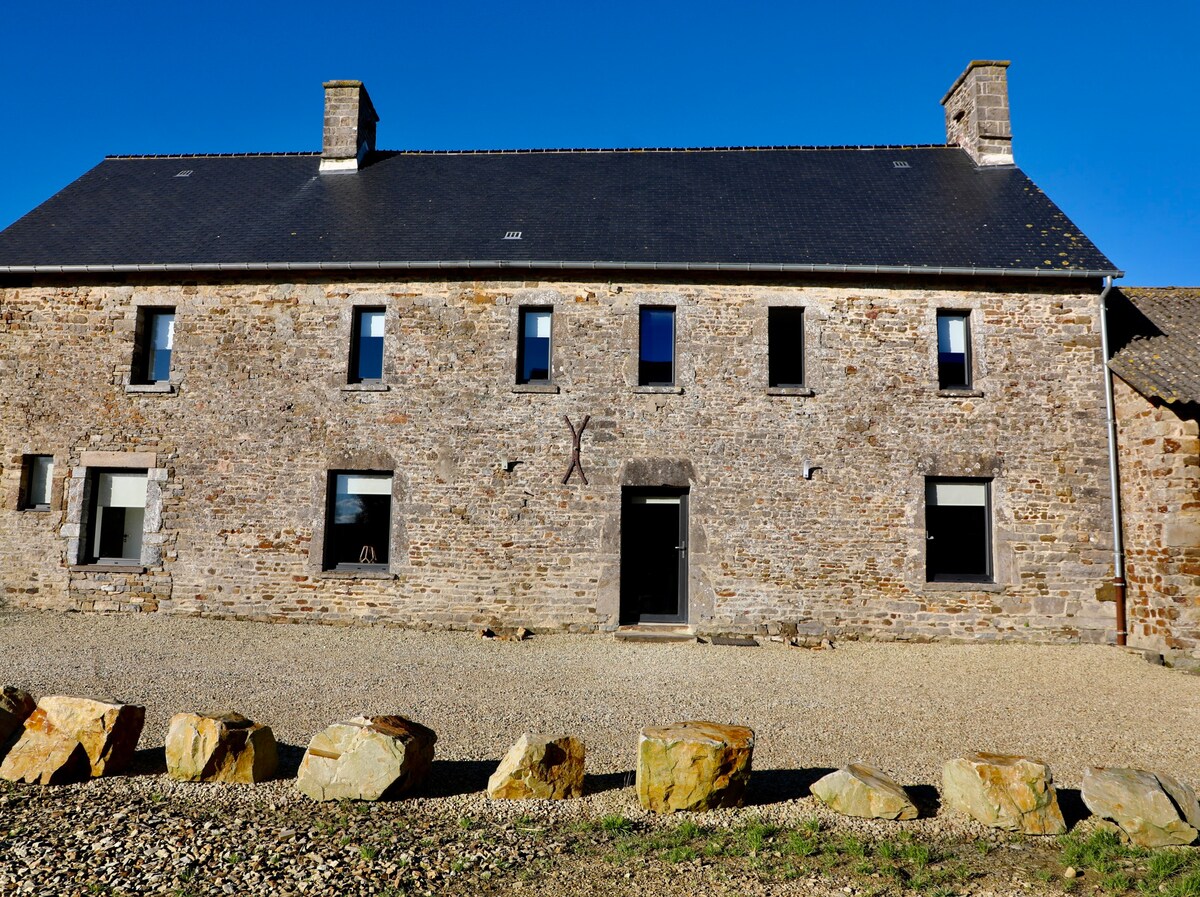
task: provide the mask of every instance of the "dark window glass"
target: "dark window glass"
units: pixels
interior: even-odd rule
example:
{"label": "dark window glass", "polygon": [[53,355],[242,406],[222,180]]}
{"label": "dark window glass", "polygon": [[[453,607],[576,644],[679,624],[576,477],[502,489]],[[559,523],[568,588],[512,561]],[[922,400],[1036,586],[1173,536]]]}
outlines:
{"label": "dark window glass", "polygon": [[520,311],[520,339],[518,347],[518,383],[550,382],[550,370],[552,322],[552,309],[525,308]]}
{"label": "dark window glass", "polygon": [[330,474],[325,552],[325,569],[387,569],[389,555],[392,477],[391,473],[347,472]]}
{"label": "dark window glass", "polygon": [[143,309],[140,314],[137,343],[135,350],[133,382],[139,384],[167,383],[170,377],[175,317],[175,309]]}
{"label": "dark window glass", "polygon": [[50,505],[53,469],[53,458],[49,455],[24,455],[23,460],[21,478],[19,507],[24,510],[48,510]]}
{"label": "dark window glass", "polygon": [[938,381],[940,389],[962,389],[971,387],[969,323],[969,317],[966,313],[948,312],[939,312],[937,318],[938,358]]}
{"label": "dark window glass", "polygon": [[945,581],[992,582],[990,522],[990,482],[983,480],[928,480],[926,484],[927,581]]}
{"label": "dark window glass", "polygon": [[351,371],[351,382],[377,381],[383,379],[384,309],[363,309],[355,309],[353,325]]}
{"label": "dark window glass", "polygon": [[674,328],[675,308],[645,307],[640,311],[639,385],[674,385]]}
{"label": "dark window glass", "polygon": [[768,311],[768,343],[769,387],[791,387],[804,385],[804,342],[803,307],[770,307]]}
{"label": "dark window glass", "polygon": [[90,480],[91,491],[86,531],[88,551],[84,553],[88,563],[136,563],[140,560],[145,512],[147,474],[145,470],[127,470],[105,471],[93,471]]}

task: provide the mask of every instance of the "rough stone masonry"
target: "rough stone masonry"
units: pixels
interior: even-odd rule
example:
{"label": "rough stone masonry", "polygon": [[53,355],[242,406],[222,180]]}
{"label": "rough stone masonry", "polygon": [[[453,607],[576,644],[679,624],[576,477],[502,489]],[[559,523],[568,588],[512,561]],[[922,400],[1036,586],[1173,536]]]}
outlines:
{"label": "rough stone masonry", "polygon": [[[0,288],[0,474],[3,600],[15,606],[203,614],[270,620],[387,621],[413,626],[525,625],[537,629],[612,630],[620,619],[621,488],[648,484],[689,490],[688,622],[697,632],[795,630],[844,636],[1105,641],[1114,630],[1108,585],[1112,566],[1096,284],[1087,281],[771,279],[716,275],[699,280],[505,279],[491,281],[314,275],[289,283],[216,273],[201,283],[146,274],[70,280],[50,274]],[[932,476],[990,478],[994,583],[926,582],[925,482]],[[329,474],[333,470],[387,471],[393,475],[389,568],[358,573],[322,569]],[[149,471],[142,563],[128,569],[79,564],[80,529],[88,523],[87,471],[124,465]],[[176,309],[170,389],[128,388],[139,307]],[[804,307],[806,390],[768,390],[767,309],[787,305]],[[676,308],[676,387],[637,387],[638,312],[644,304]],[[937,388],[937,310],[970,311],[974,389],[945,393]],[[517,386],[514,381],[520,307],[553,308],[552,386]],[[346,383],[353,308],[385,308],[384,377],[382,384]],[[23,456],[54,456],[50,509],[17,512]],[[561,482],[572,447],[562,416],[592,416],[580,449],[589,484]]]}

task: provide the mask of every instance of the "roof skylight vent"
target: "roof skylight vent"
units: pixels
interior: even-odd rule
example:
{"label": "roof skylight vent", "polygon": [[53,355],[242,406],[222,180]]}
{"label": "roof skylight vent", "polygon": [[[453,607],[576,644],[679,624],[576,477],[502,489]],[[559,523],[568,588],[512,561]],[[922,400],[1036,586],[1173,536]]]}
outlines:
{"label": "roof skylight vent", "polygon": [[507,231],[503,239],[508,240],[518,240],[522,239],[522,231]]}
{"label": "roof skylight vent", "polygon": [[194,170],[183,170],[179,172],[173,177],[188,177],[192,175]]}
{"label": "roof skylight vent", "polygon": [[911,168],[910,163],[906,161],[897,161],[892,162],[894,168],[899,169],[907,169]]}

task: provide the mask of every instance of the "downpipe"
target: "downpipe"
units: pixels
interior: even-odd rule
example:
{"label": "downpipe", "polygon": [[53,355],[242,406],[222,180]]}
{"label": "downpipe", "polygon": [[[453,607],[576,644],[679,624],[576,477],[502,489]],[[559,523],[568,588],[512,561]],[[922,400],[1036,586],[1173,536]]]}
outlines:
{"label": "downpipe", "polygon": [[1103,377],[1106,405],[1113,536],[1114,568],[1113,584],[1115,596],[1116,630],[1116,645],[1125,646],[1127,642],[1126,603],[1126,587],[1120,492],[1117,428],[1112,373],[1108,366],[1110,352],[1107,317],[1107,299],[1113,285],[1113,277],[1107,276],[1099,298],[1102,351]]}

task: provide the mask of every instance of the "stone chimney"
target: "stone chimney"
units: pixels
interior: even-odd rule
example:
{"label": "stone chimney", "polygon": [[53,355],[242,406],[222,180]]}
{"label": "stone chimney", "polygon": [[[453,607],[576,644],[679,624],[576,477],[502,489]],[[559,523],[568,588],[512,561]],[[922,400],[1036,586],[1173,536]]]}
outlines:
{"label": "stone chimney", "polygon": [[362,82],[354,80],[337,80],[324,83],[324,119],[323,144],[320,167],[320,172],[352,172],[358,170],[366,154],[375,150],[377,114]]}
{"label": "stone chimney", "polygon": [[971,61],[941,101],[945,109],[947,144],[962,146],[978,166],[1003,165],[1014,165],[1006,73],[1010,61]]}

